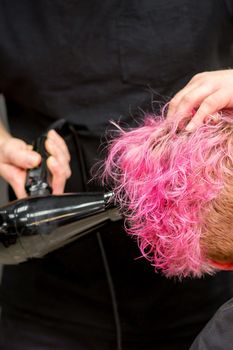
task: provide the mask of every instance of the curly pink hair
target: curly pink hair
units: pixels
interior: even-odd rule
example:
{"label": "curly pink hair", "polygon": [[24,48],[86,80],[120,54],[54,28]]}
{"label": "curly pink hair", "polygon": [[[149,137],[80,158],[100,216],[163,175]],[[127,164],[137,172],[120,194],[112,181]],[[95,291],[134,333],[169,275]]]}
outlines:
{"label": "curly pink hair", "polygon": [[[177,120],[170,122],[162,117],[146,116],[143,126],[125,131],[119,128],[119,136],[110,143],[109,152],[105,165],[103,178],[105,183],[111,184],[115,193],[115,201],[126,220],[126,229],[128,233],[136,237],[143,256],[152,261],[156,270],[160,270],[168,277],[173,276],[184,277],[189,275],[198,277],[205,273],[212,273],[216,270],[211,264],[209,259],[217,256],[209,251],[210,242],[215,250],[215,245],[208,233],[219,229],[218,224],[222,217],[219,213],[219,205],[225,211],[223,200],[219,202],[219,198],[226,198],[226,193],[233,193],[233,185],[230,180],[233,175],[233,118],[225,113],[216,125],[206,124],[191,133],[179,128],[179,124]],[[231,217],[228,221],[233,223],[233,200]],[[226,192],[226,183],[232,188]],[[225,232],[224,224],[221,230]],[[225,188],[225,194],[221,195]]]}

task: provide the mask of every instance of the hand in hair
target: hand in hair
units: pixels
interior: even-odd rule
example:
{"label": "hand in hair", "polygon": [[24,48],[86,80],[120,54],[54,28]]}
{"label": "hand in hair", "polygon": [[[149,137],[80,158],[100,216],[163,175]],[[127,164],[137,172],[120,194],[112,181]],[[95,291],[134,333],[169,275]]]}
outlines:
{"label": "hand in hair", "polygon": [[167,277],[176,276],[180,277],[193,276],[198,277],[205,273],[213,273],[216,268],[233,269],[233,233],[232,229],[233,215],[233,148],[233,114],[225,111],[221,115],[217,124],[208,123],[202,125],[191,133],[184,130],[180,130],[178,117],[171,122],[161,116],[147,116],[142,126],[133,129],[125,130],[119,129],[118,137],[110,143],[108,156],[106,160],[104,169],[101,173],[104,181],[115,193],[114,199],[126,221],[126,232],[135,237],[141,250],[142,255],[151,261],[156,270],[161,270]]}
{"label": "hand in hair", "polygon": [[168,120],[172,120],[176,116],[182,116],[186,117],[190,114],[190,120],[186,127],[186,130],[192,131],[203,124],[208,116],[216,114],[223,109],[229,109],[233,108],[233,69],[229,69],[227,70],[222,70],[200,73],[194,76],[185,87],[174,96],[170,102],[167,116]]}

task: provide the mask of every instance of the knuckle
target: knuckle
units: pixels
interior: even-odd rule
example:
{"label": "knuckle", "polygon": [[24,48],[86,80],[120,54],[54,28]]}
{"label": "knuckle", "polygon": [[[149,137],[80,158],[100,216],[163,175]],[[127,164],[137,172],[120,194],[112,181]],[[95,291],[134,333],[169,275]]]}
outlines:
{"label": "knuckle", "polygon": [[191,81],[195,82],[199,80],[205,79],[207,74],[207,72],[201,72],[196,74],[195,74],[191,80]]}
{"label": "knuckle", "polygon": [[191,78],[190,83],[195,82],[200,78],[200,73],[199,73],[195,75]]}
{"label": "knuckle", "polygon": [[66,176],[66,172],[65,168],[61,167],[58,168],[58,173],[60,177],[65,178]]}
{"label": "knuckle", "polygon": [[205,109],[211,109],[216,106],[216,100],[211,96],[209,97],[203,102],[202,107]]}
{"label": "knuckle", "polygon": [[70,178],[72,173],[70,168],[69,168],[66,173],[66,177],[67,179]]}
{"label": "knuckle", "polygon": [[198,79],[203,78],[205,78],[208,73],[206,72],[199,72],[201,73],[197,73],[196,76]]}
{"label": "knuckle", "polygon": [[172,99],[171,100],[169,103],[169,109],[172,109],[176,107],[177,103],[177,97],[175,97]]}
{"label": "knuckle", "polygon": [[185,95],[182,100],[182,103],[187,104],[188,104],[192,103],[192,97],[189,95]]}

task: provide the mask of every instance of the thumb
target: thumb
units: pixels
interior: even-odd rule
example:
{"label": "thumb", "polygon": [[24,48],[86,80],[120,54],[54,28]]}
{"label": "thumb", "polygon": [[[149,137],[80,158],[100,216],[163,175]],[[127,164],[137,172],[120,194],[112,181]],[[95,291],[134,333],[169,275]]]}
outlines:
{"label": "thumb", "polygon": [[40,154],[30,149],[29,148],[27,144],[23,141],[18,139],[13,139],[6,143],[5,146],[2,151],[2,161],[5,163],[13,165],[22,169],[26,169],[31,168],[38,166],[41,160],[41,158]]}

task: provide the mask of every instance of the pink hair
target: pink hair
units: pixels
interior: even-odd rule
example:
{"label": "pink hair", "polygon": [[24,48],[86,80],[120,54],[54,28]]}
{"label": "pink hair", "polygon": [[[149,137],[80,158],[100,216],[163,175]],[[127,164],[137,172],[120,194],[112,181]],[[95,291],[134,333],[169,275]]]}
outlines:
{"label": "pink hair", "polygon": [[229,140],[229,136],[233,133],[233,120],[225,114],[217,125],[205,124],[192,133],[179,129],[178,121],[168,122],[163,117],[147,116],[143,126],[125,131],[119,128],[119,136],[110,144],[109,153],[105,163],[104,181],[112,185],[115,195],[115,201],[126,220],[126,229],[128,233],[136,237],[142,254],[154,264],[156,270],[160,270],[168,277],[173,276],[184,277],[189,275],[198,277],[205,273],[213,273],[216,269],[211,266],[204,251],[200,247],[200,237],[205,216],[209,211],[213,200],[217,197],[224,185],[223,174],[233,175],[233,171],[226,167],[226,159],[233,161],[232,144]]}

